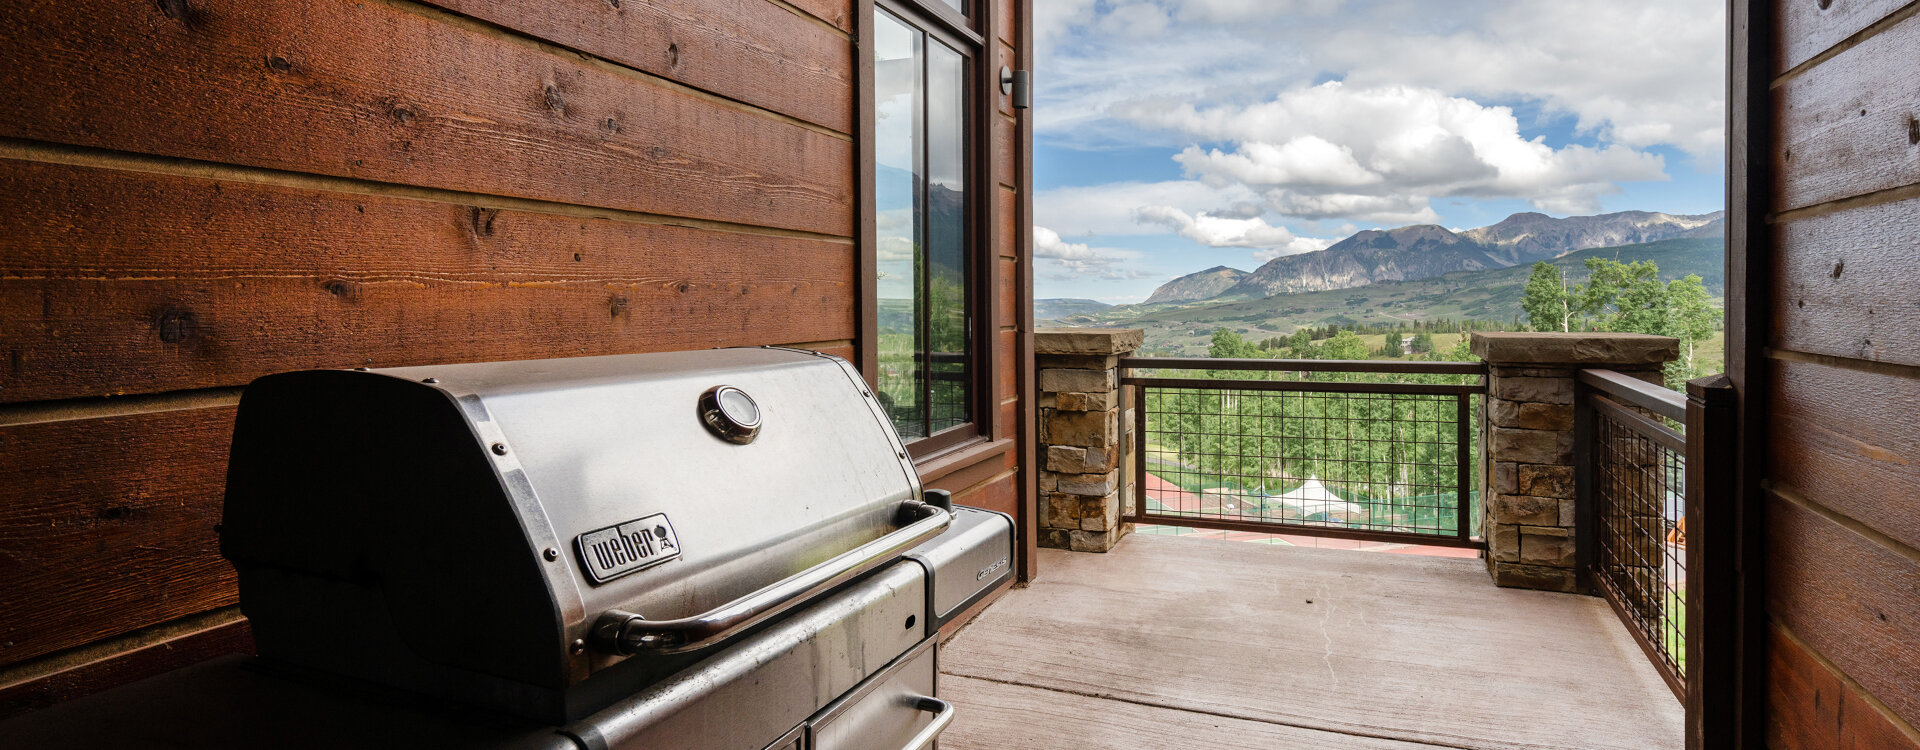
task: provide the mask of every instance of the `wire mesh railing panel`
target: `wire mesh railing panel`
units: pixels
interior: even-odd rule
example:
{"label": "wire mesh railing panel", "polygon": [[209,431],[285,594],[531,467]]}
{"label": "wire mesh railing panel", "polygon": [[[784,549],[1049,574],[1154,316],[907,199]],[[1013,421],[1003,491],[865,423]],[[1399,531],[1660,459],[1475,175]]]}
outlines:
{"label": "wire mesh railing panel", "polygon": [[1175,386],[1143,377],[1135,380],[1139,491],[1134,515],[1140,522],[1364,538],[1464,544],[1476,533],[1477,491],[1471,423],[1478,397],[1463,386],[1400,386],[1377,393],[1380,383],[1187,381]]}
{"label": "wire mesh railing panel", "polygon": [[1686,671],[1686,565],[1683,528],[1685,456],[1683,438],[1654,419],[1594,396],[1592,450],[1593,544],[1591,570],[1593,582],[1607,596],[1671,683],[1684,686]]}

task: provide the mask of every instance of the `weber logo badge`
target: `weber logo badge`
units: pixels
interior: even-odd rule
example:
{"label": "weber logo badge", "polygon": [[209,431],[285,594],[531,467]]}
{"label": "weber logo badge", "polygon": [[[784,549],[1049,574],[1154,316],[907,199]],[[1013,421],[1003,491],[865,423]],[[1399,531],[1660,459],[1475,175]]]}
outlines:
{"label": "weber logo badge", "polygon": [[593,583],[602,583],[677,558],[680,554],[679,542],[665,514],[655,514],[618,525],[583,534],[576,538],[576,549]]}

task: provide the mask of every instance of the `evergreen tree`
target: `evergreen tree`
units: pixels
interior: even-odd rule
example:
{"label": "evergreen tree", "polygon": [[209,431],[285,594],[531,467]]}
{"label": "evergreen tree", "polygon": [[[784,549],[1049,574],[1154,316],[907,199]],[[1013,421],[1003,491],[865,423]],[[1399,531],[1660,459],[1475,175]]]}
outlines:
{"label": "evergreen tree", "polygon": [[1386,357],[1397,358],[1402,357],[1406,353],[1401,343],[1402,335],[1396,331],[1390,331],[1386,333],[1382,352]]}

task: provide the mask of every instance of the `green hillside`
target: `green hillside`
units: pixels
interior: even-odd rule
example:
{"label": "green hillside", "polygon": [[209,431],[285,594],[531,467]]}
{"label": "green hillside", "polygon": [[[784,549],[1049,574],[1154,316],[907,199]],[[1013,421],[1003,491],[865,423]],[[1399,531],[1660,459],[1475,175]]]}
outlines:
{"label": "green hillside", "polygon": [[1039,299],[1034,301],[1035,318],[1041,320],[1056,320],[1078,315],[1096,315],[1109,309],[1114,306],[1093,300],[1072,298],[1062,299]]}
{"label": "green hillside", "polygon": [[[1348,289],[1283,294],[1251,301],[1115,307],[1073,322],[1078,325],[1138,327],[1146,330],[1146,350],[1156,354],[1199,355],[1205,351],[1212,329],[1224,326],[1254,340],[1290,333],[1297,327],[1336,324],[1387,324],[1417,320],[1466,319],[1509,321],[1521,314],[1520,303],[1530,266],[1453,273],[1420,280],[1381,283]],[[1648,260],[1658,264],[1663,280],[1695,274],[1700,276],[1710,294],[1724,295],[1724,246],[1721,238],[1663,240],[1651,243],[1579,251],[1551,261],[1566,268],[1574,282],[1585,278],[1585,259],[1606,258],[1626,262]]]}

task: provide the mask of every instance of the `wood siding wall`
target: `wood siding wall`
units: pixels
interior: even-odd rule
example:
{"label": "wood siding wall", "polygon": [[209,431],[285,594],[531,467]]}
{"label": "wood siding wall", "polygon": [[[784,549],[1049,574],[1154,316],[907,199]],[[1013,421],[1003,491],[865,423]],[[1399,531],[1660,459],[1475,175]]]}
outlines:
{"label": "wood siding wall", "polygon": [[[250,647],[231,569],[216,553],[225,459],[234,404],[250,379],[279,370],[573,356],[770,344],[806,347],[858,359],[863,286],[858,279],[858,0],[153,0],[29,2],[0,5],[0,413],[0,717]],[[1030,308],[1024,202],[1014,178],[1000,190],[991,288],[1010,290],[996,345],[1006,370],[996,382],[997,435],[929,466],[963,501],[1018,512],[1021,456],[1021,309]],[[994,174],[1020,174],[1027,151],[1016,112],[993,112],[1003,137]],[[1018,59],[1019,5],[994,5],[999,52]]]}
{"label": "wood siding wall", "polygon": [[1749,408],[1767,434],[1760,484],[1765,509],[1766,743],[1775,748],[1920,748],[1920,549],[1920,279],[1920,20],[1920,3],[1885,0],[1780,0],[1772,4],[1773,35],[1770,77],[1768,137],[1770,186],[1765,253],[1747,255],[1768,288],[1755,290],[1765,305],[1749,323],[1765,328],[1764,352],[1749,352],[1764,401]]}

